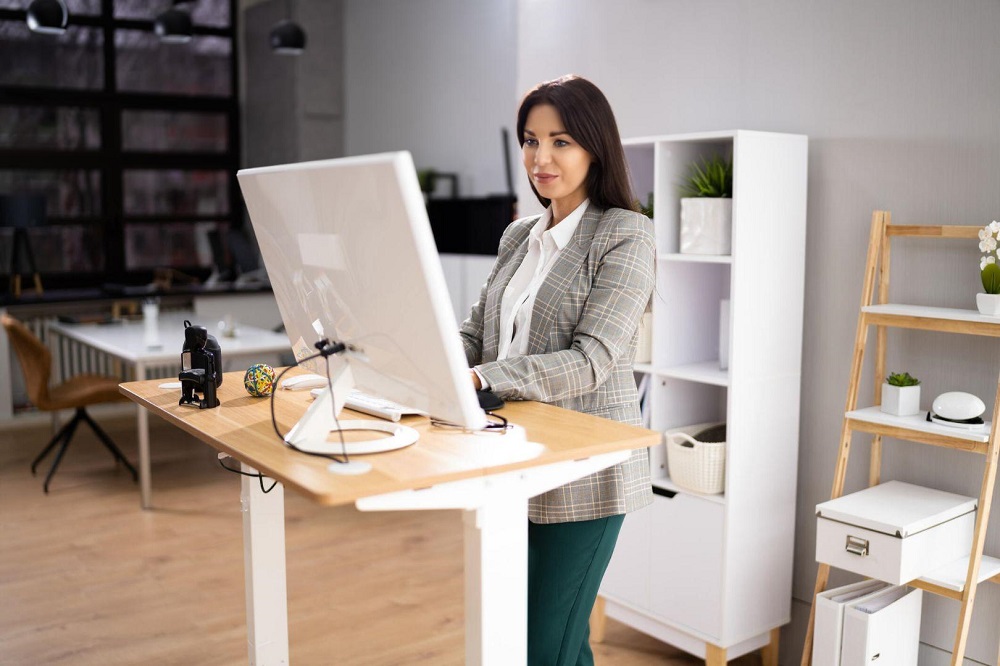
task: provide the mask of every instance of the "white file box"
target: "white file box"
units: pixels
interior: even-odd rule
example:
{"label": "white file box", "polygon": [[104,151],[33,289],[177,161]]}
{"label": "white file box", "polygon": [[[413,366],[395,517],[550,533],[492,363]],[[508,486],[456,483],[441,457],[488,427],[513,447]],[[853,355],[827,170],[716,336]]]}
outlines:
{"label": "white file box", "polygon": [[922,601],[922,590],[904,587],[888,588],[849,605],[844,609],[843,635],[841,653],[841,665],[846,666],[917,666],[918,660],[920,624]]}
{"label": "white file box", "polygon": [[907,583],[970,553],[976,513],[977,499],[895,481],[890,481],[879,485],[817,505],[817,561],[898,585]]}
{"label": "white file box", "polygon": [[876,580],[866,580],[857,583],[825,591],[817,595],[814,625],[813,657],[812,662],[813,666],[840,666],[843,630],[844,611],[849,604],[856,603],[882,592],[889,584]]}

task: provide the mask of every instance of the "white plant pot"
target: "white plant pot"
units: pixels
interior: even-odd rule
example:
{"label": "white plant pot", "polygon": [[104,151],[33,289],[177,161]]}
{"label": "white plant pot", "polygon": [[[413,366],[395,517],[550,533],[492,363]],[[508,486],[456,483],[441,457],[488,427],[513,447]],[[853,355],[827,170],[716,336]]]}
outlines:
{"label": "white plant pot", "polygon": [[881,411],[890,414],[898,416],[910,416],[920,413],[920,385],[901,387],[883,383],[882,388],[882,396]]}
{"label": "white plant pot", "polygon": [[732,215],[732,198],[681,198],[680,238],[680,252],[686,254],[727,255],[731,252]]}
{"label": "white plant pot", "polygon": [[1000,294],[977,293],[977,306],[980,313],[987,316],[1000,317]]}

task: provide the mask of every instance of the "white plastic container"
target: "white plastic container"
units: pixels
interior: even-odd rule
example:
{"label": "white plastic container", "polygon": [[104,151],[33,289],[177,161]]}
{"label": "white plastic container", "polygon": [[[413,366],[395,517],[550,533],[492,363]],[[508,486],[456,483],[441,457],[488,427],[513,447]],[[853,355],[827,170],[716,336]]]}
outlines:
{"label": "white plastic container", "polygon": [[159,325],[158,321],[159,309],[159,303],[152,300],[142,302],[143,328],[143,339],[144,343],[147,348],[157,348],[162,346],[159,335]]}

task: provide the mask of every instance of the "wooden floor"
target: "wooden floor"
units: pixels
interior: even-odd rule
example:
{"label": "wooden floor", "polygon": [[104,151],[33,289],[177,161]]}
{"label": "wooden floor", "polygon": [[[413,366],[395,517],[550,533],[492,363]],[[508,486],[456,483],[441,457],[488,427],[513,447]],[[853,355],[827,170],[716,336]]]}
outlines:
{"label": "wooden floor", "polygon": [[[85,664],[246,664],[242,539],[238,476],[221,471],[213,451],[178,430],[152,418],[154,510],[140,511],[137,486],[82,427],[45,496],[42,491],[44,463],[38,477],[31,477],[29,463],[51,434],[48,427],[0,429],[0,663],[7,665]],[[291,493],[286,494],[286,539],[290,653],[292,664],[435,665],[463,663],[462,522],[456,511],[377,513],[363,514],[351,508],[322,509]],[[596,663],[603,666],[679,665],[704,663],[609,619],[605,643],[595,646]],[[100,419],[131,460],[135,461],[134,420],[119,417]],[[732,663],[746,665],[760,663],[755,654]]]}

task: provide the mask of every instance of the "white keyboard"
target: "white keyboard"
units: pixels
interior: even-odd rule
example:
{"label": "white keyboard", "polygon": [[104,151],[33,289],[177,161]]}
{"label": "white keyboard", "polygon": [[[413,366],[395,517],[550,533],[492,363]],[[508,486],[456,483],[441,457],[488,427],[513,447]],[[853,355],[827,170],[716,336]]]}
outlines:
{"label": "white keyboard", "polygon": [[[345,406],[349,409],[387,420],[398,422],[403,415],[415,414],[420,415],[425,413],[417,409],[404,406],[389,400],[373,396],[354,389],[348,395],[345,401]],[[315,389],[311,392],[314,397],[324,389]]]}

